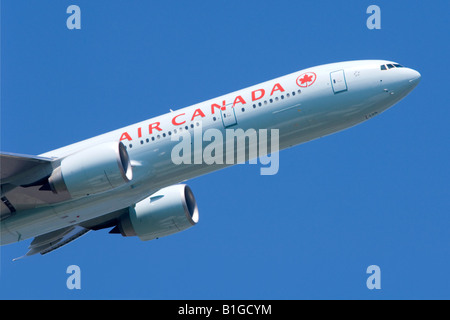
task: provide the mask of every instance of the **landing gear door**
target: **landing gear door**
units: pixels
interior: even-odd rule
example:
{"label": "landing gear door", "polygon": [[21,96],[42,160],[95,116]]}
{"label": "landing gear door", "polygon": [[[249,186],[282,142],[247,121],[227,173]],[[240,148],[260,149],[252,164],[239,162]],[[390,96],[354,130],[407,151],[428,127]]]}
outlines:
{"label": "landing gear door", "polygon": [[347,91],[347,86],[344,73],[344,70],[339,70],[330,73],[330,77],[333,90],[334,94],[342,92]]}

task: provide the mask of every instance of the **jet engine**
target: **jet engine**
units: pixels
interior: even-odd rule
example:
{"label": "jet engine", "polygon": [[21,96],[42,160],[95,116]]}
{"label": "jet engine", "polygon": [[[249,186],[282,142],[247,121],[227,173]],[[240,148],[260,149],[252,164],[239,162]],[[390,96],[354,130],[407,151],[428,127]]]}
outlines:
{"label": "jet engine", "polygon": [[199,217],[197,204],[191,189],[186,185],[176,185],[164,188],[147,198],[137,203],[133,206],[129,208],[128,213],[121,216],[117,225],[110,233],[120,233],[124,236],[138,236],[141,240],[146,241],[180,232],[193,226],[198,222]]}
{"label": "jet engine", "polygon": [[132,180],[132,169],[128,153],[122,142],[115,141],[103,143],[77,152],[63,159],[59,167],[54,170],[48,180],[49,187],[55,193],[61,193],[68,192],[72,198],[77,198],[98,193],[116,188]]}

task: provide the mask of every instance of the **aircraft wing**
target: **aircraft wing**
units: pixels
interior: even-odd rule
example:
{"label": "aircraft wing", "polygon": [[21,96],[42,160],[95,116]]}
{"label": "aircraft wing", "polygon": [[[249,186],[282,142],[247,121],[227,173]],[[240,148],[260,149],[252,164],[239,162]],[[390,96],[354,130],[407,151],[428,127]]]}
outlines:
{"label": "aircraft wing", "polygon": [[35,238],[31,243],[29,247],[29,251],[23,256],[18,258],[13,259],[13,261],[29,256],[39,253],[43,255],[55,250],[75,240],[91,230],[80,226],[71,226],[42,235]]}
{"label": "aircraft wing", "polygon": [[6,153],[2,152],[0,155],[0,164],[1,174],[0,176],[2,183],[13,182],[18,180],[18,177],[30,171],[34,171],[41,166],[45,166],[45,165],[53,160],[53,159],[35,156],[23,155],[11,153]]}
{"label": "aircraft wing", "polygon": [[0,173],[1,191],[0,214],[0,221],[21,211],[33,208],[38,206],[67,200],[67,195],[57,195],[44,186],[53,170],[58,164],[58,160],[49,158],[9,153],[0,153]]}
{"label": "aircraft wing", "polygon": [[[26,210],[41,206],[68,200],[68,195],[64,194],[56,194],[52,192],[48,186],[48,178],[56,167],[60,164],[58,159],[8,153],[0,153],[0,180],[1,184],[0,221]],[[121,209],[97,218],[83,222],[81,224],[68,227],[35,237],[29,247],[29,251],[23,256],[14,260],[19,259],[39,253],[43,255],[55,250],[77,239],[91,230],[99,230],[116,226],[117,220],[128,209]]]}
{"label": "aircraft wing", "polygon": [[[79,225],[76,225],[64,228],[45,234],[35,237],[29,247],[29,251],[23,256],[12,260],[14,261],[33,255],[38,254],[44,255],[55,250],[60,248],[84,235],[92,230],[99,230],[108,228],[112,228],[117,225],[118,220],[122,214],[128,213],[127,208],[118,210],[102,216],[83,222]],[[118,233],[114,229],[108,233]]]}

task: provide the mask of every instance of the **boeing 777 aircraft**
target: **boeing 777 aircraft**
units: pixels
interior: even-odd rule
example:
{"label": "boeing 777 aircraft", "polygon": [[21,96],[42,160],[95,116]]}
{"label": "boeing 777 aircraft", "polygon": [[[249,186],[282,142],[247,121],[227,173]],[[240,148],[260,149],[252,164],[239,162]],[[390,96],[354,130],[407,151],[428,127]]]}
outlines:
{"label": "boeing 777 aircraft", "polygon": [[[382,60],[360,60],[322,65],[306,69],[135,124],[37,156],[1,153],[1,187],[0,244],[4,245],[35,237],[25,256],[48,253],[70,242],[92,230],[111,228],[110,233],[119,233],[125,236],[137,236],[142,240],[149,240],[179,232],[197,224],[199,217],[196,201],[190,188],[180,182],[232,165],[233,161],[196,161],[179,163],[173,159],[173,154],[195,159],[198,149],[191,154],[187,151],[173,152],[188,135],[193,134],[193,146],[196,140],[195,133],[200,130],[200,152],[206,151],[214,142],[216,155],[220,154],[216,140],[204,138],[207,133],[224,134],[234,128],[246,132],[274,132],[266,141],[276,141],[280,150],[348,128],[378,115],[402,99],[417,86],[421,77],[418,72],[394,62]],[[247,161],[251,159],[252,141],[244,147]],[[231,159],[235,159],[239,148],[234,149]],[[278,150],[266,150],[270,153]]]}

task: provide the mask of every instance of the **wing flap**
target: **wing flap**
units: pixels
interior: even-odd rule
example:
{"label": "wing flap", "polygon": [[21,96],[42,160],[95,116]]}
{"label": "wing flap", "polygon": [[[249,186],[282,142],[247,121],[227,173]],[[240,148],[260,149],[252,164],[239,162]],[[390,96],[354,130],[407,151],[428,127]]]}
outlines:
{"label": "wing flap", "polygon": [[118,220],[122,214],[128,214],[128,208],[118,210],[110,213],[84,222],[79,225],[64,228],[38,236],[30,243],[29,250],[24,256],[13,259],[14,261],[37,254],[44,255],[62,247],[71,242],[77,239],[92,230],[99,230],[108,228],[112,228],[117,225]]}
{"label": "wing flap", "polygon": [[90,231],[90,230],[80,226],[73,226],[58,230],[36,237],[31,243],[29,247],[29,251],[23,256],[12,260],[14,261],[33,255],[38,254],[44,255],[55,250],[60,248],[69,243],[77,239],[85,234]]}

